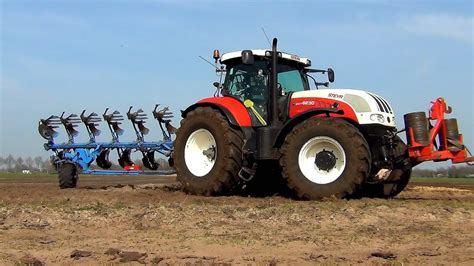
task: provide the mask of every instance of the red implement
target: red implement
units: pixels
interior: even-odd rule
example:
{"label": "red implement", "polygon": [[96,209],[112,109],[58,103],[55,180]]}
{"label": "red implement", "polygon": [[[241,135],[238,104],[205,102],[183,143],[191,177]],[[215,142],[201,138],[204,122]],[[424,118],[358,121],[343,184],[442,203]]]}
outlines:
{"label": "red implement", "polygon": [[[454,129],[448,128],[445,115],[452,112],[452,108],[446,105],[445,101],[442,97],[438,97],[432,104],[430,109],[428,121],[429,131],[429,145],[424,145],[416,141],[413,127],[406,126],[409,152],[409,156],[415,159],[419,162],[428,161],[441,161],[450,160],[454,163],[474,162],[474,157],[468,155],[468,151],[463,142],[463,136],[457,133],[457,124],[456,124]],[[453,134],[452,132],[456,132],[457,134]],[[430,122],[433,121],[434,125]],[[450,121],[455,121],[454,119]]]}

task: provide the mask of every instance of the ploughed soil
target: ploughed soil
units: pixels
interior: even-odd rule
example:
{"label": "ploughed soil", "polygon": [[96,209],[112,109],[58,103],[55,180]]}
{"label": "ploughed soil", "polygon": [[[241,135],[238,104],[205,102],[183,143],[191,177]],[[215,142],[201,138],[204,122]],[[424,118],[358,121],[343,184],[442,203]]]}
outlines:
{"label": "ploughed soil", "polygon": [[140,177],[96,177],[82,176],[77,189],[59,190],[55,178],[30,176],[0,180],[0,264],[117,264],[121,263],[171,265],[274,265],[353,264],[374,265],[425,264],[474,265],[474,187],[468,186],[459,187],[445,184],[412,184],[394,200],[371,199],[351,200],[300,201],[278,196],[260,198],[239,196],[225,197],[204,197],[187,195],[181,191],[173,176],[163,177],[150,176]]}

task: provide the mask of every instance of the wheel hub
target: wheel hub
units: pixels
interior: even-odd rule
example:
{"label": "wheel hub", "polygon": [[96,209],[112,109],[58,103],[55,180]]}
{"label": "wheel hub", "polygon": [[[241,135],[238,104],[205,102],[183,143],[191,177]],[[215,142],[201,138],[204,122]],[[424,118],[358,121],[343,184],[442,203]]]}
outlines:
{"label": "wheel hub", "polygon": [[214,146],[210,147],[210,148],[203,151],[203,155],[207,157],[210,161],[214,161],[216,156],[216,150],[215,146]]}
{"label": "wheel hub", "polygon": [[329,171],[335,167],[337,159],[339,159],[334,155],[333,151],[329,151],[324,149],[323,150],[317,153],[315,159],[315,163],[318,168],[318,169],[329,172]]}
{"label": "wheel hub", "polygon": [[332,138],[325,136],[318,136],[308,140],[307,142],[303,144],[298,155],[298,164],[302,174],[310,181],[317,184],[328,184],[338,179],[344,171],[346,167],[346,155],[344,149],[338,141]]}

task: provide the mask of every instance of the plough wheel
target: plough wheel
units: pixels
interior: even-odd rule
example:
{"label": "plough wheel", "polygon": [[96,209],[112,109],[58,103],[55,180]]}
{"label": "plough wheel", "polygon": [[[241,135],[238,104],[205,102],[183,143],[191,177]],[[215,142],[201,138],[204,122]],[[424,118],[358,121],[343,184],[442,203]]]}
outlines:
{"label": "plough wheel", "polygon": [[177,177],[186,192],[198,195],[222,195],[228,193],[234,189],[239,179],[238,173],[242,165],[242,155],[243,137],[240,131],[231,128],[226,119],[216,110],[209,107],[199,107],[188,113],[186,117],[182,121],[175,140],[173,157],[177,173]]}
{"label": "plough wheel", "polygon": [[61,165],[60,165],[58,169],[58,173],[59,185],[60,189],[75,188],[77,183],[78,176],[77,171],[77,169],[75,165],[71,163],[65,163]]}

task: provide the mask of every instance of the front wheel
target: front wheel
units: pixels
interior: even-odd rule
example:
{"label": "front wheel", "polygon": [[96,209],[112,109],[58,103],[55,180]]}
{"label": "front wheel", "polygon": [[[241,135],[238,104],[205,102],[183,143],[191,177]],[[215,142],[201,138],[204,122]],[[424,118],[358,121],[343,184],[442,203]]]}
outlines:
{"label": "front wheel", "polygon": [[188,113],[186,117],[181,121],[181,126],[178,130],[174,146],[173,159],[177,173],[177,177],[186,192],[198,195],[219,195],[226,194],[235,188],[239,179],[238,174],[242,166],[242,154],[243,138],[241,132],[231,127],[225,118],[219,111],[209,107],[199,107]]}
{"label": "front wheel", "polygon": [[351,195],[355,190],[366,178],[370,170],[371,158],[367,142],[358,129],[344,120],[335,118],[317,118],[304,121],[293,129],[287,136],[281,150],[283,155],[280,160],[283,170],[284,176],[287,180],[289,188],[295,191],[298,197],[306,199],[318,199],[326,197],[332,197],[343,198]]}

